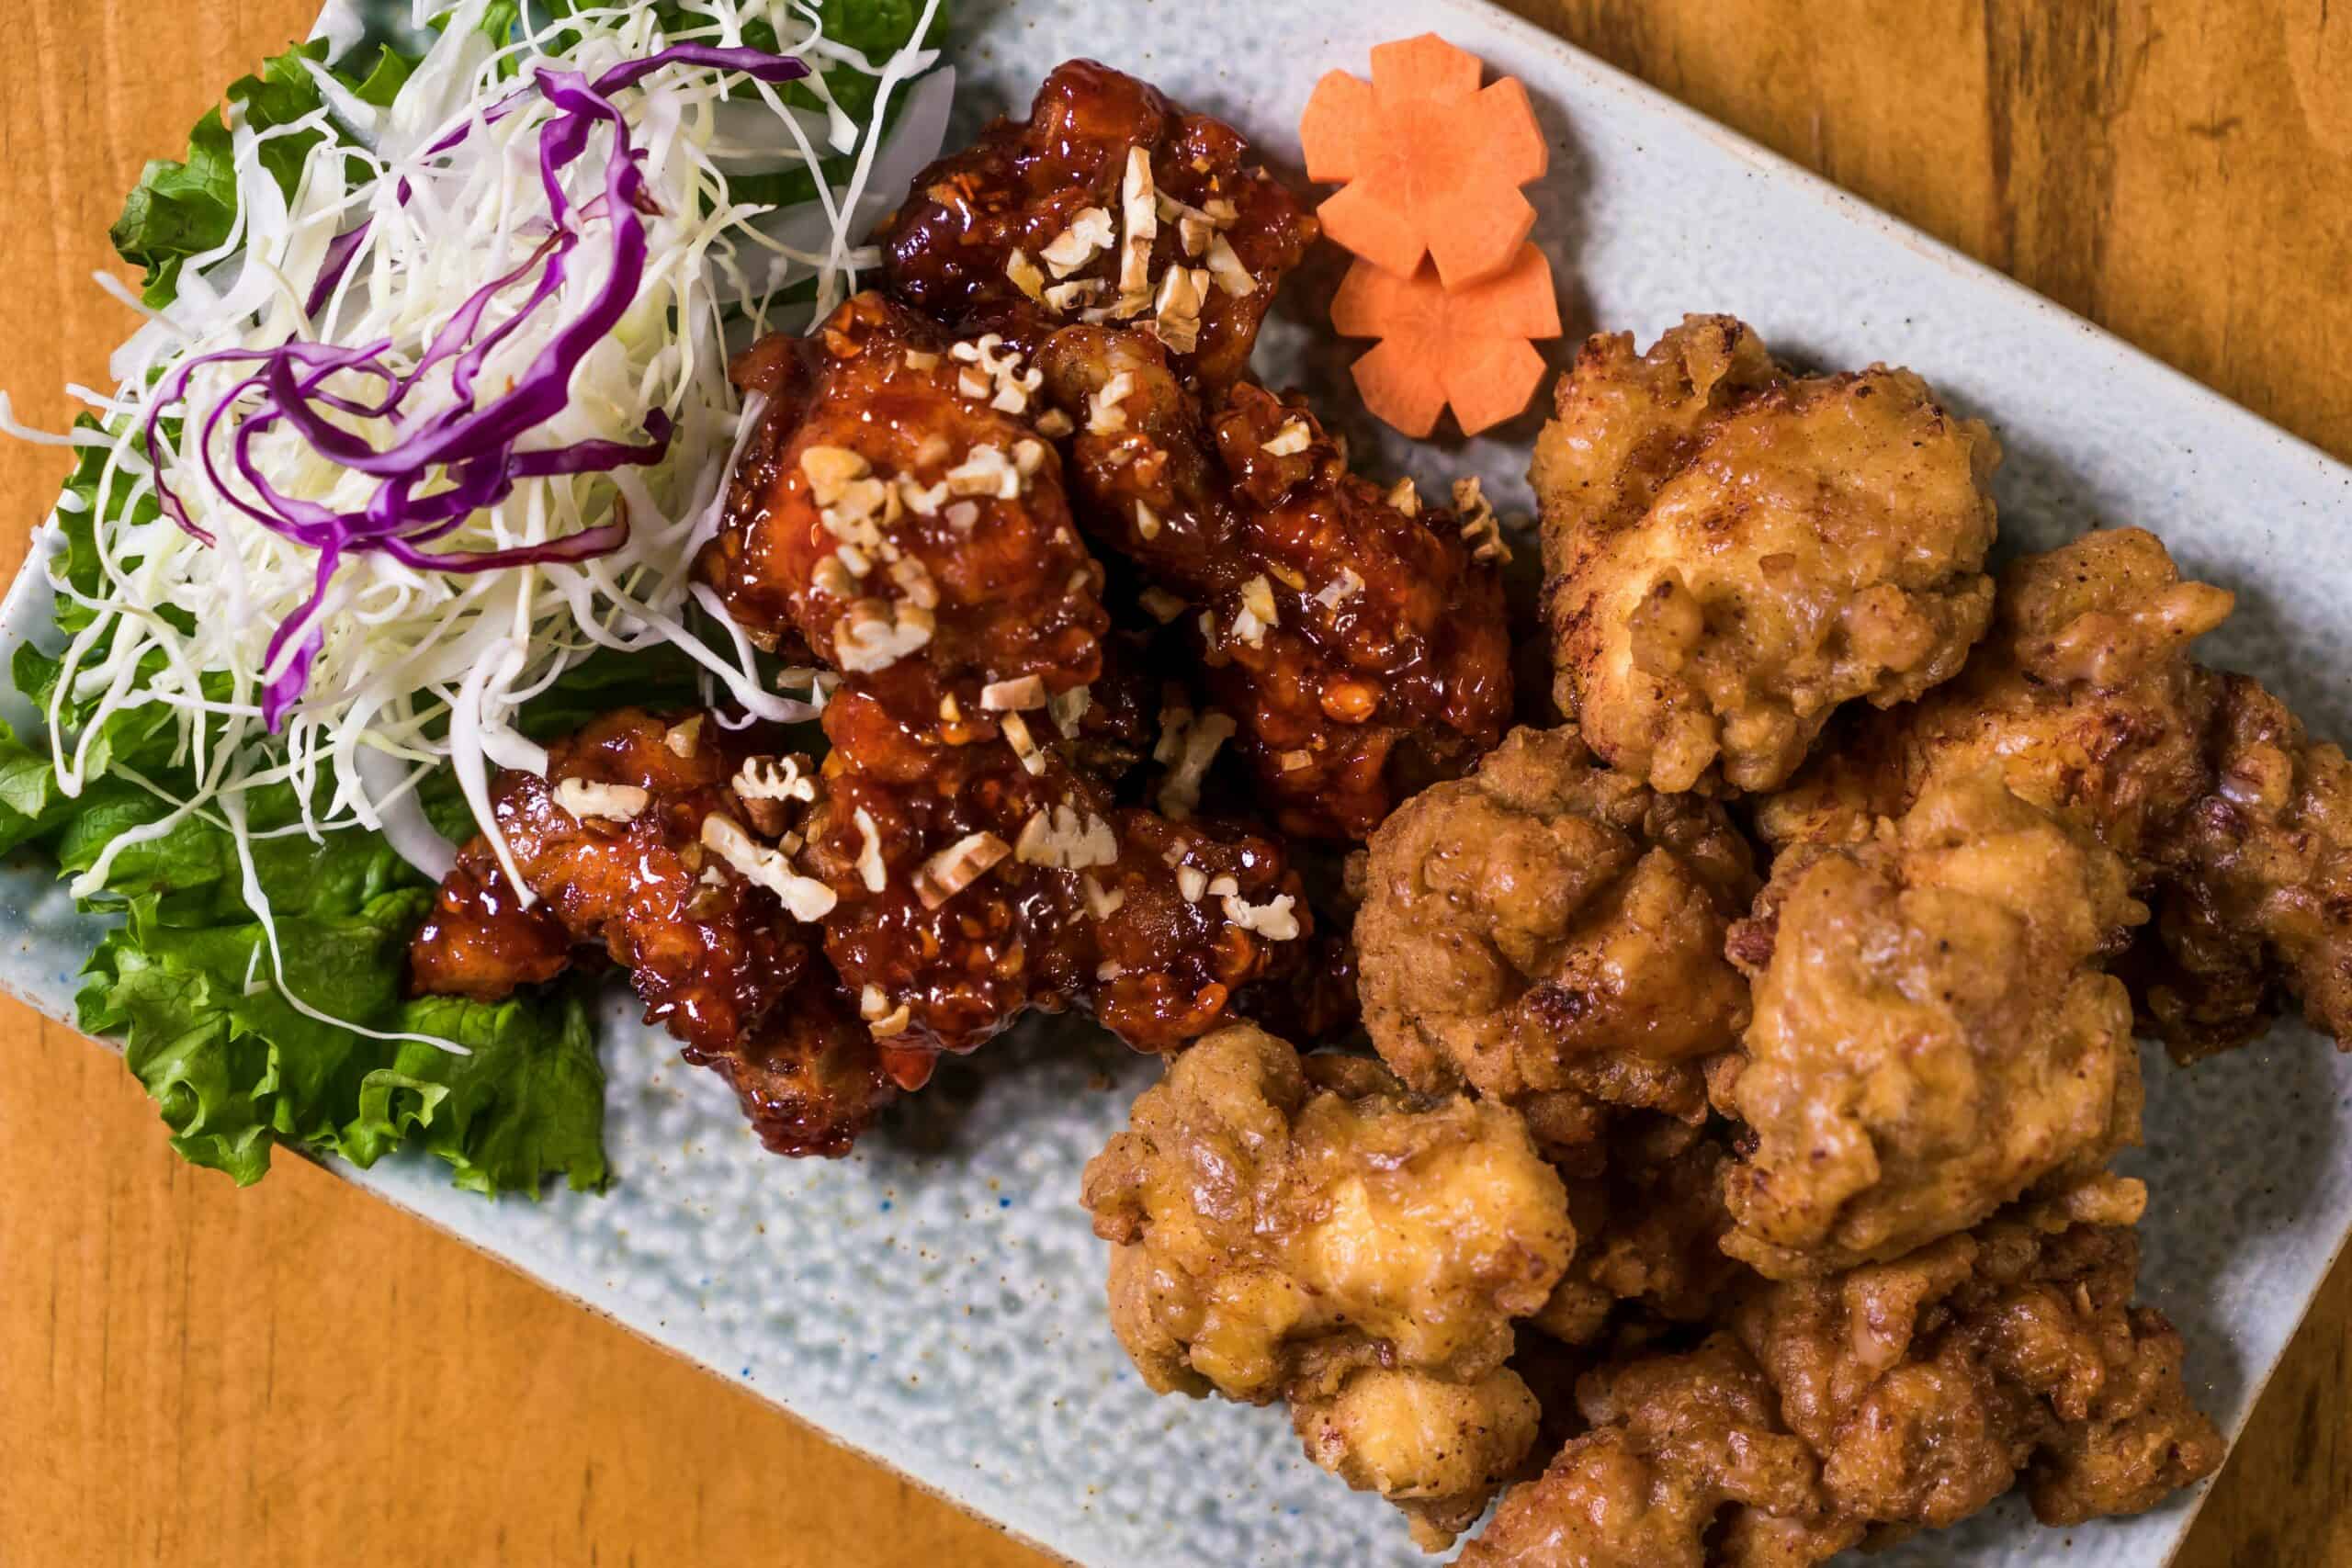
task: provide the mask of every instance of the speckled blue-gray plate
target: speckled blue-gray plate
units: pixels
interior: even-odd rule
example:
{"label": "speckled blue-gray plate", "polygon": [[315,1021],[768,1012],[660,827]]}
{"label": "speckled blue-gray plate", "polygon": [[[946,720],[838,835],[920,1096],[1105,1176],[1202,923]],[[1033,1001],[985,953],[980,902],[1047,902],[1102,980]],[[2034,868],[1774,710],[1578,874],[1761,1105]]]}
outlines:
{"label": "speckled blue-gray plate", "polygon": [[[1112,1339],[1101,1304],[1102,1257],[1076,1202],[1080,1165],[1117,1124],[1150,1069],[1082,1028],[1023,1036],[988,1052],[985,1073],[950,1068],[908,1118],[838,1165],[764,1157],[717,1079],[686,1067],[616,999],[606,1023],[610,1147],[622,1182],[609,1196],[492,1204],[446,1187],[438,1167],[397,1160],[350,1177],[1049,1549],[1094,1564],[1416,1562],[1396,1517],[1309,1467],[1278,1414],[1148,1397]],[[1553,173],[1534,194],[1573,334],[1603,325],[1650,337],[1689,310],[1736,311],[1784,353],[1818,364],[1906,363],[1997,429],[2009,456],[1996,485],[2008,547],[2045,546],[2090,525],[2150,525],[2195,574],[2235,588],[2242,608],[2209,655],[2270,682],[2326,736],[2352,738],[2352,472],[2098,332],[1477,0],[1198,0],[1186,5],[1068,0],[963,0],[953,52],[962,74],[960,131],[1025,98],[1053,62],[1083,52],[1139,73],[1251,133],[1277,164],[1295,162],[1298,111],[1323,70],[1363,70],[1371,43],[1433,28],[1527,82],[1554,142]],[[2194,1390],[2229,1431],[2237,1429],[2352,1222],[2352,1060],[2286,1025],[2264,1043],[2183,1075],[2150,1055],[2149,1150],[2128,1163],[2152,1182],[2143,1292],[2184,1329]],[[2013,1506],[1879,1562],[2027,1565],[2064,1554],[2076,1568],[2151,1568],[2169,1559],[2195,1504],[2191,1497],[2138,1519],[2041,1532]],[[0,871],[0,907],[19,938],[0,953],[0,984],[62,1018],[92,933],[39,866]],[[1293,288],[1260,354],[1267,379],[1314,388],[1336,415],[1354,407],[1343,348],[1309,345],[1329,271]],[[1473,470],[1522,509],[1528,421],[1493,439],[1418,449],[1358,423],[1359,449],[1430,483]],[[10,643],[46,621],[46,592],[21,582],[0,621]]]}

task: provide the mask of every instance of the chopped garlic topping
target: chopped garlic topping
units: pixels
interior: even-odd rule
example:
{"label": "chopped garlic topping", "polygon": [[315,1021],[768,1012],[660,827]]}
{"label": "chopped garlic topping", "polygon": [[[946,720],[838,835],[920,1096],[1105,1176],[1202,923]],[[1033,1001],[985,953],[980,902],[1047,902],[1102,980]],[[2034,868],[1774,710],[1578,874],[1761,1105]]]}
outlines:
{"label": "chopped garlic topping", "polygon": [[904,1001],[885,1017],[869,1021],[870,1033],[876,1039],[888,1038],[906,1032],[911,1022],[910,1005]]}
{"label": "chopped garlic topping", "polygon": [[848,485],[871,472],[867,459],[851,449],[817,444],[807,448],[801,454],[800,466],[809,483],[812,498],[820,506],[830,506],[839,500]]}
{"label": "chopped garlic topping", "polygon": [[1008,712],[1000,718],[1000,728],[1004,738],[1027,773],[1033,776],[1042,776],[1045,771],[1045,758],[1022,716],[1017,712]]}
{"label": "chopped garlic topping", "polygon": [[1044,292],[1044,302],[1056,312],[1065,314],[1084,306],[1087,301],[1108,292],[1109,285],[1103,280],[1097,278],[1081,278],[1050,286]]}
{"label": "chopped garlic topping", "polygon": [[1153,756],[1170,767],[1160,785],[1157,799],[1161,813],[1175,821],[1186,820],[1197,807],[1201,787],[1218,750],[1238,729],[1233,718],[1213,710],[1197,716],[1180,707],[1162,713],[1162,735]]}
{"label": "chopped garlic topping", "polygon": [[1208,880],[1206,874],[1198,869],[1188,865],[1182,865],[1175,870],[1181,894],[1187,902],[1198,903],[1205,895]]}
{"label": "chopped garlic topping", "polygon": [[857,673],[872,672],[890,667],[899,660],[929,644],[936,624],[932,611],[922,606],[869,598],[852,600],[836,626],[834,637],[836,661],[843,671]]}
{"label": "chopped garlic topping", "polygon": [[1362,577],[1350,566],[1342,565],[1337,577],[1325,584],[1314,596],[1317,603],[1328,608],[1334,608],[1360,594],[1365,585]]}
{"label": "chopped garlic topping", "polygon": [[1115,961],[1105,961],[1099,964],[1096,973],[1097,982],[1106,984],[1121,977],[1126,973],[1125,966]]}
{"label": "chopped garlic topping", "polygon": [[1203,205],[1203,211],[1212,221],[1221,227],[1229,225],[1237,221],[1238,216],[1237,205],[1228,198],[1220,197],[1208,198]]}
{"label": "chopped garlic topping", "polygon": [[861,836],[861,847],[856,862],[856,868],[868,892],[879,893],[885,888],[887,878],[878,829],[869,811],[861,806],[854,813],[854,821]]}
{"label": "chopped garlic topping", "polygon": [[889,1006],[886,993],[878,986],[869,983],[862,987],[860,995],[860,1018],[870,1021],[887,1015]]}
{"label": "chopped garlic topping", "polygon": [[1060,438],[1074,433],[1075,425],[1069,415],[1058,409],[1049,409],[1036,418],[1035,426],[1040,434],[1050,438]]}
{"label": "chopped garlic topping", "polygon": [[1500,522],[1492,505],[1481,493],[1481,482],[1476,475],[1457,480],[1453,491],[1455,508],[1462,517],[1461,536],[1470,547],[1475,561],[1508,563],[1512,556],[1502,536]]}
{"label": "chopped garlic topping", "polygon": [[1258,282],[1224,235],[1218,234],[1209,239],[1206,255],[1206,269],[1217,288],[1228,295],[1237,298],[1249,296],[1256,290]]}
{"label": "chopped garlic topping", "polygon": [[1295,912],[1295,897],[1284,893],[1263,904],[1251,904],[1235,896],[1225,896],[1222,907],[1228,919],[1235,925],[1277,942],[1292,941],[1299,936],[1301,928]]}
{"label": "chopped garlic topping", "polygon": [[986,711],[1001,712],[1035,709],[1046,705],[1046,694],[1042,679],[1034,673],[1010,680],[989,682],[980,693],[981,706]]}
{"label": "chopped garlic topping", "polygon": [[1091,874],[1081,877],[1080,886],[1090,916],[1098,920],[1105,919],[1125,905],[1125,889],[1115,888],[1106,892]]}
{"label": "chopped garlic topping", "polygon": [[747,758],[729,784],[741,799],[814,802],[816,795],[815,782],[800,773],[797,759],[787,757],[780,760],[760,757]]}
{"label": "chopped garlic topping", "polygon": [[1076,214],[1069,226],[1042,250],[1041,255],[1056,278],[1067,278],[1091,263],[1095,256],[1115,243],[1115,231],[1112,214],[1101,207],[1088,207]]}
{"label": "chopped garlic topping", "polygon": [[1080,870],[1114,863],[1118,858],[1117,838],[1110,824],[1099,816],[1081,814],[1064,802],[1033,815],[1024,825],[1014,846],[1014,855],[1020,863],[1058,869]]}
{"label": "chopped garlic topping", "polygon": [[1129,148],[1122,186],[1122,214],[1125,229],[1119,262],[1118,287],[1121,296],[1148,296],[1149,292],[1148,271],[1150,254],[1159,231],[1154,181],[1148,151],[1139,145]]}
{"label": "chopped garlic topping", "polygon": [[1283,772],[1296,772],[1309,768],[1313,762],[1312,752],[1305,750],[1290,750],[1278,754],[1276,761]]}
{"label": "chopped garlic topping", "polygon": [[1183,614],[1187,607],[1186,602],[1180,597],[1165,590],[1155,586],[1145,589],[1138,597],[1139,605],[1163,626],[1170,624]]}
{"label": "chopped garlic topping", "polygon": [[1231,628],[1236,638],[1254,648],[1262,648],[1265,631],[1279,626],[1279,615],[1269,580],[1262,572],[1245,581],[1241,588],[1241,607],[1235,616]]}
{"label": "chopped garlic topping", "polygon": [[1101,389],[1091,394],[1090,399],[1088,429],[1091,434],[1105,434],[1126,429],[1128,420],[1121,405],[1127,395],[1135,389],[1134,377],[1127,371],[1122,370],[1114,374]]}
{"label": "chopped garlic topping", "polygon": [[1388,505],[1408,517],[1418,516],[1422,506],[1413,479],[1409,476],[1399,479],[1385,497]]}
{"label": "chopped garlic topping", "polygon": [[928,517],[936,515],[949,493],[949,488],[944,479],[925,488],[910,478],[902,478],[899,482],[900,492],[906,508],[921,516]]}
{"label": "chopped garlic topping", "polygon": [[1181,248],[1187,257],[1201,257],[1215,236],[1213,226],[1204,217],[1196,217],[1188,212],[1178,218],[1178,229]]}
{"label": "chopped garlic topping", "polygon": [[1025,297],[1041,302],[1045,278],[1044,275],[1023,251],[1016,247],[1008,257],[1005,269],[1008,277]]}
{"label": "chopped garlic topping", "polygon": [[1135,517],[1137,532],[1141,538],[1148,541],[1156,538],[1161,531],[1162,520],[1148,502],[1138,497],[1135,503]]}
{"label": "chopped garlic topping", "polygon": [[931,857],[916,873],[913,885],[925,908],[935,910],[966,887],[980,878],[1012,852],[1001,839],[991,833],[983,831],[971,834]]}
{"label": "chopped garlic topping", "polygon": [[905,596],[907,603],[922,611],[935,610],[939,601],[936,588],[922,562],[913,557],[904,557],[893,562],[889,570],[890,579]]}
{"label": "chopped garlic topping", "polygon": [[671,728],[664,735],[664,746],[674,755],[684,760],[690,760],[697,754],[700,732],[705,722],[702,715],[695,715]]}
{"label": "chopped garlic topping", "polygon": [[1198,344],[1200,312],[1204,301],[1207,273],[1172,265],[1163,275],[1154,300],[1154,332],[1173,353],[1191,353]]}
{"label": "chopped garlic topping", "polygon": [[944,508],[944,514],[948,523],[959,531],[968,532],[975,525],[978,516],[978,509],[977,503],[969,500],[956,500]]}
{"label": "chopped garlic topping", "polygon": [[700,831],[700,842],[746,878],[775,894],[795,919],[810,923],[831,912],[838,897],[826,884],[795,874],[786,855],[753,840],[739,823],[722,814],[714,812],[704,818]]}
{"label": "chopped garlic topping", "polygon": [[1306,452],[1311,445],[1312,434],[1303,419],[1293,418],[1285,423],[1273,436],[1261,444],[1261,450],[1272,456],[1290,456]]}
{"label": "chopped garlic topping", "polygon": [[903,363],[910,371],[927,372],[936,367],[940,357],[936,352],[923,350],[907,349],[903,355]]}
{"label": "chopped garlic topping", "polygon": [[598,783],[569,776],[558,782],[555,792],[556,803],[576,818],[596,818],[621,822],[632,820],[649,806],[650,797],[647,789],[633,785]]}
{"label": "chopped garlic topping", "polygon": [[1066,737],[1073,737],[1092,705],[1090,686],[1081,684],[1054,695],[1047,703],[1048,712],[1057,729]]}

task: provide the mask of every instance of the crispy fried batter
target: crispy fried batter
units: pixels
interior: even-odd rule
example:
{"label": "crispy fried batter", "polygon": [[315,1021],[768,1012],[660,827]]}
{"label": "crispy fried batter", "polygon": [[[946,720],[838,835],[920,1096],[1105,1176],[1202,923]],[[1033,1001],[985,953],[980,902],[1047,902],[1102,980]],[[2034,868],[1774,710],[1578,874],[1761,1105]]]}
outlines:
{"label": "crispy fried batter", "polygon": [[1748,1271],[1721,1250],[1731,1223],[1723,1197],[1724,1170],[1732,1156],[1724,1125],[1718,1122],[1701,1126],[1645,1111],[1609,1115],[1603,1134],[1561,1163],[1578,1242],[1570,1268],[1533,1323],[1558,1342],[1579,1346],[1595,1345],[1611,1334],[1644,1337],[1666,1326],[1704,1323]]}
{"label": "crispy fried batter", "polygon": [[1882,706],[1915,697],[1956,672],[1992,614],[1993,582],[1980,570],[1996,525],[1985,485],[1998,449],[1982,423],[1949,416],[1917,375],[1882,367],[1834,377],[1796,377],[1776,366],[1753,331],[1729,317],[1692,317],[1637,358],[1629,334],[1593,337],[1556,389],[1557,414],[1539,438],[1532,476],[1541,500],[1558,703],[1602,758],[1662,789],[1770,790],[1793,773],[1834,708],[1855,698]]}
{"label": "crispy fried batter", "polygon": [[1804,845],[1781,858],[1754,919],[1735,930],[1730,948],[1756,977],[1755,1016],[1737,1057],[1724,1059],[1713,1085],[1718,1106],[1752,1130],[1753,1150],[1730,1174],[1726,1195],[1736,1226],[1725,1248],[1773,1277],[1804,1276],[1898,1255],[1973,1224],[2036,1184],[2062,1184],[2099,1169],[2117,1147],[2138,1142],[2141,1088],[2124,987],[2098,967],[2146,910],[2130,897],[2125,865],[2087,834],[2013,796],[1987,772],[1938,786],[1862,843]]}
{"label": "crispy fried batter", "polygon": [[1147,84],[1091,61],[1071,60],[1046,78],[1024,121],[994,120],[971,147],[944,158],[917,175],[907,200],[878,233],[888,286],[899,299],[944,321],[1007,321],[1015,332],[1035,332],[1065,320],[1152,321],[1189,378],[1216,387],[1245,372],[1260,325],[1283,275],[1302,258],[1318,229],[1299,197],[1259,165],[1249,144],[1222,122],[1184,111]]}
{"label": "crispy fried batter", "polygon": [[[955,343],[922,319],[869,292],[850,299],[805,344],[771,338],[739,360],[737,377],[772,398],[733,477],[724,530],[705,550],[700,567],[745,630],[770,642],[796,636],[828,663],[857,677],[904,720],[948,724],[958,712],[978,720],[989,687],[1034,681],[1043,699],[1086,685],[1102,671],[1102,573],[1072,526],[1057,456],[1025,419],[998,401],[1008,378],[1030,374],[998,344]],[[1016,386],[1010,400],[1028,410],[1027,393]]]}
{"label": "crispy fried batter", "polygon": [[1424,1545],[1441,1546],[1469,1522],[1534,1439],[1535,1406],[1523,1383],[1502,1365],[1513,1348],[1512,1322],[1543,1305],[1575,1243],[1559,1179],[1540,1159],[1517,1115],[1495,1103],[1414,1098],[1375,1063],[1338,1056],[1307,1057],[1249,1025],[1220,1031],[1173,1061],[1163,1082],[1137,1100],[1129,1127],[1087,1167],[1083,1193],[1099,1234],[1114,1243],[1110,1284],[1114,1326],[1150,1387],[1263,1404],[1286,1397],[1311,1457],[1359,1486],[1375,1488],[1405,1508]]}
{"label": "crispy fried batter", "polygon": [[720,1047],[688,1046],[685,1060],[712,1069],[733,1088],[747,1117],[770,1152],[789,1156],[842,1156],[897,1095],[874,1038],[821,961],[814,961],[809,973],[758,1027]]}
{"label": "crispy fried batter", "polygon": [[2183,580],[2159,540],[2143,530],[2092,532],[2057,550],[2016,561],[2003,575],[1997,624],[1961,676],[1913,705],[1856,719],[1793,784],[1759,808],[1758,828],[1774,843],[1851,836],[1874,815],[1896,814],[1933,784],[1995,764],[2016,794],[2092,830],[2126,860],[2157,916],[2128,972],[2143,1010],[2177,1055],[2187,1060],[2243,1043],[2261,1031],[2280,989],[2300,999],[2313,1027],[2341,1040],[2352,1035],[2352,774],[2337,747],[2310,741],[2292,715],[2252,680],[2211,672],[2189,660],[2190,642],[2227,617],[2233,598],[2222,589]]}
{"label": "crispy fried batter", "polygon": [[1625,774],[1597,766],[1573,729],[1515,729],[1471,778],[1430,788],[1408,802],[1373,837],[1364,904],[1355,925],[1366,1023],[1383,1057],[1413,1086],[1430,1092],[1464,1079],[1484,1095],[1524,1106],[1544,1134],[1584,1101],[1645,1105],[1695,1120],[1705,1109],[1701,1059],[1733,1045],[1748,1015],[1748,986],[1723,954],[1724,932],[1757,890],[1749,849],[1716,805],[1695,796],[1661,795]]}
{"label": "crispy fried batter", "polygon": [[[791,989],[808,958],[805,931],[771,892],[704,847],[705,822],[716,815],[773,840],[797,817],[798,802],[741,799],[733,782],[752,759],[785,767],[757,731],[729,732],[693,715],[668,720],[628,708],[606,716],[550,748],[547,776],[503,770],[492,789],[492,812],[525,882],[542,903],[522,913],[486,838],[469,842],[411,950],[412,978],[419,989],[492,997],[553,976],[560,946],[599,947],[629,971],[649,1021],[664,1023],[683,1043],[711,1052],[725,1050]],[[688,750],[669,743],[681,730],[695,737]],[[562,803],[568,796],[582,806],[578,816]]]}
{"label": "crispy fried batter", "polygon": [[1133,559],[1176,604],[1209,671],[1210,694],[1239,728],[1233,743],[1283,829],[1302,835],[1361,839],[1405,795],[1434,780],[1457,775],[1499,738],[1511,708],[1510,646],[1496,547],[1447,509],[1349,474],[1339,444],[1306,407],[1249,384],[1232,387],[1205,410],[1160,346],[1137,333],[1081,325],[1057,333],[1038,352],[1049,395],[1075,422],[1069,461],[1072,500],[1082,527],[1104,547]]}

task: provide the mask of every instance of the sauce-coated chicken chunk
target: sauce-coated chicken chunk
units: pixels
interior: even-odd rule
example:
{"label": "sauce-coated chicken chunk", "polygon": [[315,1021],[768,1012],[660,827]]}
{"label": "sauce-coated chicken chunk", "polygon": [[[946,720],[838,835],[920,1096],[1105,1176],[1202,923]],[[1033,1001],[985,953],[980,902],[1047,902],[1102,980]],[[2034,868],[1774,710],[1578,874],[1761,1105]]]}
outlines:
{"label": "sauce-coated chicken chunk", "polygon": [[1088,1168],[1082,1190],[1099,1235],[1114,1243],[1109,1280],[1114,1326],[1148,1384],[1159,1392],[1215,1393],[1256,1404],[1286,1398],[1309,1456],[1357,1487],[1375,1490],[1406,1509],[1423,1545],[1440,1547],[1473,1519],[1535,1440],[1535,1401],[1505,1362],[1514,1347],[1513,1323],[1543,1306],[1575,1245],[1560,1180],[1537,1155],[1518,1116],[1496,1103],[1415,1098],[1374,1063],[1342,1056],[1308,1056],[1250,1026],[1219,1032],[1173,1060],[1163,1081],[1136,1100],[1130,1123]]}
{"label": "sauce-coated chicken chunk", "polygon": [[1541,502],[1557,704],[1603,759],[1663,790],[1765,791],[1789,777],[1837,706],[1856,698],[1882,706],[1916,697],[1956,672],[1992,615],[1993,583],[1981,570],[1996,528],[1986,485],[1998,448],[1983,423],[1949,415],[1917,375],[1882,367],[1834,377],[1797,377],[1776,365],[1752,330],[1728,317],[1690,317],[1638,357],[1627,334],[1592,338],[1556,389],[1556,415],[1540,436],[1532,474]]}

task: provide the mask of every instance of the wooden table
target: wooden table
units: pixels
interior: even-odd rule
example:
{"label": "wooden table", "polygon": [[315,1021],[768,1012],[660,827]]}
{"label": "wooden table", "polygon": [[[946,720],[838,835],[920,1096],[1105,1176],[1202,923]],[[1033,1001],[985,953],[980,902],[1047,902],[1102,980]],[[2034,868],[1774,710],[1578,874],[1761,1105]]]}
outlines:
{"label": "wooden table", "polygon": [[[779,1562],[841,1568],[922,1561],[1003,1568],[1044,1559],[791,1420],[295,1159],[249,1192],[177,1162],[140,1090],[113,1055],[10,1003],[0,1011],[0,1562]],[[2352,445],[2352,4],[2301,0],[1516,0],[1528,16],[2076,310],[2342,457]],[[0,293],[0,378],[32,422],[61,424],[67,379],[96,380],[124,318],[87,280],[120,198],[145,157],[173,153],[211,94],[304,28],[317,0],[17,0],[10,10],[0,163],[7,288]],[[2352,1562],[2351,1267],[2332,1279],[2198,1524],[2185,1568]],[[56,452],[0,443],[0,567],[11,570],[64,465]]]}

